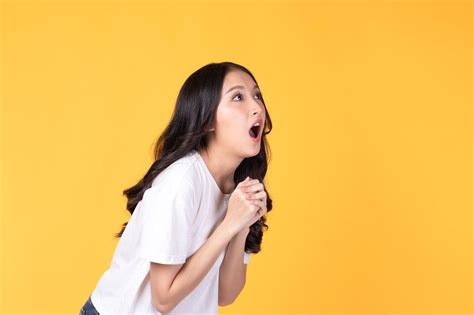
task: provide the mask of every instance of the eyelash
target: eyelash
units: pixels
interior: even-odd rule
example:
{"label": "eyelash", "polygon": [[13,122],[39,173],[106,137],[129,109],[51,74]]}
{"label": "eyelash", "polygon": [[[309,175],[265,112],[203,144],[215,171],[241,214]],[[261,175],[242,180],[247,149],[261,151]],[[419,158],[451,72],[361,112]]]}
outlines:
{"label": "eyelash", "polygon": [[[235,97],[231,98],[233,99],[237,96],[241,96],[242,98],[242,94],[240,93],[237,94],[233,96]],[[255,95],[259,96],[260,101],[261,99],[261,93],[260,92]]]}

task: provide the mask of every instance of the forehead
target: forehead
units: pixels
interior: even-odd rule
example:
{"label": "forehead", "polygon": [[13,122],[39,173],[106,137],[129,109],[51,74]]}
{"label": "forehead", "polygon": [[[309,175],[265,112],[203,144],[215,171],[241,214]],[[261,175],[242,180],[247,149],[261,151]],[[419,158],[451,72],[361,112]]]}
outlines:
{"label": "forehead", "polygon": [[226,91],[227,89],[232,87],[236,85],[242,85],[246,87],[248,89],[252,90],[253,88],[256,84],[252,78],[249,74],[243,71],[239,70],[230,70],[226,75],[224,79],[223,86],[223,90]]}

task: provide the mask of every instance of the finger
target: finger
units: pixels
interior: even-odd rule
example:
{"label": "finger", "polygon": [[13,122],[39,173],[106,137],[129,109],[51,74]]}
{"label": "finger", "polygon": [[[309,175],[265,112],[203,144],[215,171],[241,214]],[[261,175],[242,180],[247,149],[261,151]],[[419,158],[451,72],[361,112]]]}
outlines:
{"label": "finger", "polygon": [[254,180],[255,179],[253,179],[248,176],[244,179],[244,180],[238,183],[238,186],[243,186],[250,182]]}
{"label": "finger", "polygon": [[250,193],[246,194],[246,198],[249,200],[256,199],[261,199],[266,198],[266,192],[264,191],[259,191],[261,192],[253,193],[254,194]]}
{"label": "finger", "polygon": [[252,192],[263,191],[264,189],[264,185],[258,182],[251,185],[250,184],[245,186],[246,187],[242,187],[243,192],[249,193]]}
{"label": "finger", "polygon": [[252,220],[254,223],[262,217],[267,213],[266,209],[260,208],[259,207],[257,211],[256,211],[254,216]]}
{"label": "finger", "polygon": [[248,175],[244,180],[238,183],[238,186],[240,186],[247,182],[250,178]]}
{"label": "finger", "polygon": [[247,200],[248,204],[252,205],[252,206],[256,207],[255,210],[255,211],[259,209],[257,208],[264,206],[263,202],[261,201],[263,200],[258,199],[254,199],[252,200]]}
{"label": "finger", "polygon": [[267,208],[265,207],[261,207],[258,211],[259,215],[262,216],[266,214],[267,212]]}
{"label": "finger", "polygon": [[252,221],[253,223],[251,224],[253,224],[259,220],[260,219],[260,215],[257,213],[253,216]]}
{"label": "finger", "polygon": [[259,180],[257,179],[248,178],[250,179],[246,180],[245,180],[241,182],[244,185],[252,185],[256,183],[259,183]]}
{"label": "finger", "polygon": [[260,209],[256,212],[256,216],[259,218],[265,215],[266,213],[266,211],[262,208],[258,208]]}
{"label": "finger", "polygon": [[256,199],[254,200],[250,200],[250,203],[255,206],[259,208],[261,208],[266,209],[266,205],[265,204],[262,200]]}

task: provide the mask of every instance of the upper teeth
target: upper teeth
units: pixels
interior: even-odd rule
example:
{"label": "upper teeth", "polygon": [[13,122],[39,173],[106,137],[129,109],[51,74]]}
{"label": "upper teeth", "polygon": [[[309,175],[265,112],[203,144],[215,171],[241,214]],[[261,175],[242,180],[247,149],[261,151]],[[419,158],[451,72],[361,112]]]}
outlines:
{"label": "upper teeth", "polygon": [[253,125],[254,126],[259,126],[261,124],[258,122]]}

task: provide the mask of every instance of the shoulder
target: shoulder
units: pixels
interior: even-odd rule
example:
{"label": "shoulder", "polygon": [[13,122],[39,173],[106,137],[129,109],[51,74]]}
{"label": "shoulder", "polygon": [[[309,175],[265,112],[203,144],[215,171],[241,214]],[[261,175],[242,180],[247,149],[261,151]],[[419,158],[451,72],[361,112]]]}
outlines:
{"label": "shoulder", "polygon": [[200,194],[199,188],[203,186],[199,184],[201,180],[197,163],[199,162],[195,154],[191,152],[172,163],[156,176],[152,183],[152,188],[163,190],[174,195],[191,194],[195,202]]}

